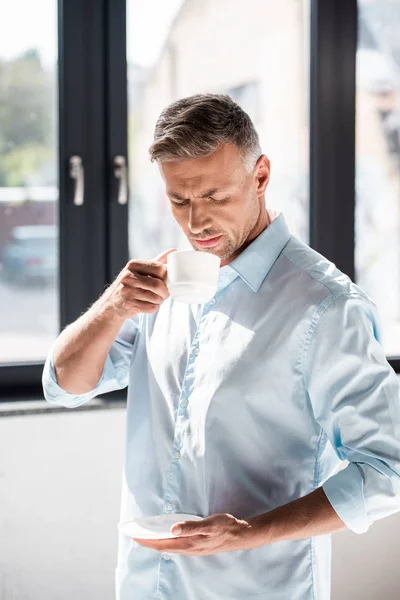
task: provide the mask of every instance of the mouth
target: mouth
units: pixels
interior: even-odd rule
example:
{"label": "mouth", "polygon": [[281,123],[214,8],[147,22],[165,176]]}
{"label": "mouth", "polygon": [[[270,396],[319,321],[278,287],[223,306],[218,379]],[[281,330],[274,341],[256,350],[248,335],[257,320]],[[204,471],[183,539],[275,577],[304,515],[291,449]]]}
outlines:
{"label": "mouth", "polygon": [[202,247],[208,247],[216,245],[218,243],[222,236],[220,235],[221,236],[211,238],[204,240],[194,240],[196,244],[200,245]]}

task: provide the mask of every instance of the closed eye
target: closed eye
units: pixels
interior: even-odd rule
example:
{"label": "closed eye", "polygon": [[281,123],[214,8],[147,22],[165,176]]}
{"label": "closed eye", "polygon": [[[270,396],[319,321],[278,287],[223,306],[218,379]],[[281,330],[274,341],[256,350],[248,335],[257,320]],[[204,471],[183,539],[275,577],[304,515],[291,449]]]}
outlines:
{"label": "closed eye", "polygon": [[176,206],[183,206],[187,204],[188,202],[188,200],[185,200],[180,202],[175,200],[171,200],[172,204]]}
{"label": "closed eye", "polygon": [[212,201],[216,204],[222,204],[229,200],[229,197],[228,197],[221,199],[217,199],[211,197],[208,199]]}
{"label": "closed eye", "polygon": [[[207,198],[213,202],[213,203],[218,204],[222,204],[228,201],[230,197],[226,197],[222,199],[216,199],[212,197]],[[174,199],[171,199],[171,203],[176,206],[182,206],[186,205],[189,201],[189,200],[178,201]]]}

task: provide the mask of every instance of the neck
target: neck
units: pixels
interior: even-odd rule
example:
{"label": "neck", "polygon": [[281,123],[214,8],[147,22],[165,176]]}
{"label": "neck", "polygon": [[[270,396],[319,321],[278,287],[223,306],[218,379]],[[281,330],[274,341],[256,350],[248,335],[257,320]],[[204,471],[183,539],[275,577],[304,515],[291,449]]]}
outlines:
{"label": "neck", "polygon": [[221,262],[221,267],[227,265],[235,259],[246,248],[269,226],[272,221],[267,210],[266,210],[264,197],[263,198],[259,217],[255,225],[249,234],[245,242],[230,258],[225,261]]}

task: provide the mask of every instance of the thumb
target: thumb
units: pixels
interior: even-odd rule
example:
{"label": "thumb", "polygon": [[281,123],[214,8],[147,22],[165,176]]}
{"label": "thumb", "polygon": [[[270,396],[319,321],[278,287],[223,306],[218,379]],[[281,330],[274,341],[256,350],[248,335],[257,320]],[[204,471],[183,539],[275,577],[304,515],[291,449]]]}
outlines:
{"label": "thumb", "polygon": [[169,250],[165,251],[161,254],[156,257],[155,260],[164,264],[166,264],[167,260],[166,260],[168,255],[173,252],[175,252],[178,250],[175,248],[170,248]]}
{"label": "thumb", "polygon": [[210,524],[196,521],[188,521],[186,522],[177,523],[172,526],[170,530],[173,535],[188,536],[202,534],[206,534],[210,533]]}

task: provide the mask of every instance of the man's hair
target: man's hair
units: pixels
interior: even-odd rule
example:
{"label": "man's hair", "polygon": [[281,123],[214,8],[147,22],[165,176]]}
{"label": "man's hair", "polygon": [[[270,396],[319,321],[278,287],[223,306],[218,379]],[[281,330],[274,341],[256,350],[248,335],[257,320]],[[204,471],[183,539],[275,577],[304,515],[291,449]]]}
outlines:
{"label": "man's hair", "polygon": [[228,95],[216,94],[197,94],[174,102],[163,110],[155,126],[154,141],[149,150],[151,161],[177,161],[208,156],[224,144],[235,144],[242,156],[246,167],[250,171],[262,153],[257,132],[248,114],[235,102]]}

